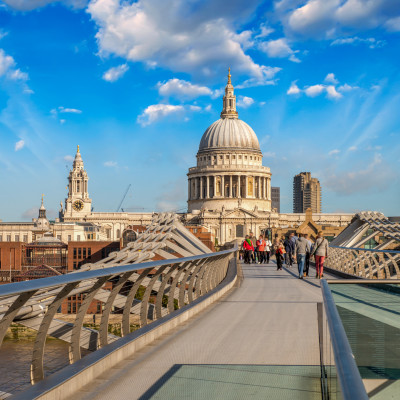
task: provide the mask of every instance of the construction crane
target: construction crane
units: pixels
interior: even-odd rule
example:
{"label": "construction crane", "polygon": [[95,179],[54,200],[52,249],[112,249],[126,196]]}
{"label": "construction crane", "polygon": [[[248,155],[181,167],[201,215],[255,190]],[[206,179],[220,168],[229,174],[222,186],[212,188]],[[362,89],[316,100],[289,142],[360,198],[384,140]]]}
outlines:
{"label": "construction crane", "polygon": [[129,184],[124,194],[116,211],[117,212],[119,212],[120,209],[127,194],[131,186],[131,184]]}

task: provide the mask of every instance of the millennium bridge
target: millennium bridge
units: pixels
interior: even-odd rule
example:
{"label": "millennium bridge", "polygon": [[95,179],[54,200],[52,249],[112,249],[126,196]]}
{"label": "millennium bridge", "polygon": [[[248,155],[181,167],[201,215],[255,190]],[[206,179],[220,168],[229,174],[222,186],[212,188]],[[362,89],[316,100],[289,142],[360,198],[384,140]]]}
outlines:
{"label": "millennium bridge", "polygon": [[[147,230],[125,248],[94,264],[86,264],[78,271],[65,275],[0,286],[0,399],[250,399],[394,399],[400,396],[400,251],[395,250],[400,243],[400,225],[375,212],[364,212],[356,215],[350,225],[333,241],[322,281],[315,279],[314,269],[306,280],[298,280],[296,266],[278,271],[273,257],[269,264],[242,265],[236,247],[213,253],[183,226],[176,215],[168,213],[156,214]],[[24,354],[20,354],[20,346],[12,348],[5,337],[16,324],[36,333]],[[73,320],[67,321],[58,315],[62,302],[74,296],[81,301]],[[88,325],[88,311],[94,301],[102,307],[101,319]],[[376,235],[384,239],[372,249],[365,245]],[[62,351],[55,354],[54,343],[63,343]]]}

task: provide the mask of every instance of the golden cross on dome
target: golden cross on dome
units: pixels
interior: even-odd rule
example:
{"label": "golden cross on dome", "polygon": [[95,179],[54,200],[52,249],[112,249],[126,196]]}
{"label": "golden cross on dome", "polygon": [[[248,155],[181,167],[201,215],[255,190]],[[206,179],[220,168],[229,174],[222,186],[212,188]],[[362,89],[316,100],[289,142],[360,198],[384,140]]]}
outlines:
{"label": "golden cross on dome", "polygon": [[77,153],[80,153],[80,149],[78,144],[77,147]]}
{"label": "golden cross on dome", "polygon": [[228,84],[231,84],[231,80],[230,67],[228,69]]}
{"label": "golden cross on dome", "polygon": [[44,194],[42,192],[42,200],[41,201],[43,205]]}

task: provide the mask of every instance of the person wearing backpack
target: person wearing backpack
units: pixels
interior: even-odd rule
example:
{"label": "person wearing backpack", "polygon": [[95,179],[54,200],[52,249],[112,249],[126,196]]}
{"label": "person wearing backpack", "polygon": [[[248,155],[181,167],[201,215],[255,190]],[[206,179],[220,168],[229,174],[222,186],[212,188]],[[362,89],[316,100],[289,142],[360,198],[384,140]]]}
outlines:
{"label": "person wearing backpack", "polygon": [[323,232],[319,230],[317,238],[312,251],[311,256],[315,255],[316,278],[321,279],[323,276],[323,265],[325,260],[328,256],[329,252],[329,244],[327,239],[323,237]]}
{"label": "person wearing backpack", "polygon": [[277,266],[277,270],[282,270],[283,266],[284,256],[286,253],[285,248],[282,241],[281,240],[277,248],[276,249],[276,256]]}
{"label": "person wearing backpack", "polygon": [[252,243],[247,234],[244,241],[242,245],[244,252],[244,263],[249,264],[250,264],[251,255],[254,251],[254,248]]}

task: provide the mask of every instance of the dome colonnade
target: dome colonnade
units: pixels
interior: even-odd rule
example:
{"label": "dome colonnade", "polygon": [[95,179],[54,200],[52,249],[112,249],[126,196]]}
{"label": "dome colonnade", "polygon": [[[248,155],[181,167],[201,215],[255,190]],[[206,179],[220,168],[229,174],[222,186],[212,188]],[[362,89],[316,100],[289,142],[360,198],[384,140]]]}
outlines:
{"label": "dome colonnade", "polygon": [[271,176],[270,169],[262,165],[262,155],[257,137],[252,128],[239,118],[236,109],[236,98],[231,81],[230,71],[223,99],[223,109],[221,113],[221,118],[208,127],[202,137],[197,155],[197,166],[189,169],[188,178],[188,212],[204,209],[217,211],[226,210],[233,210],[239,207],[271,211]]}

